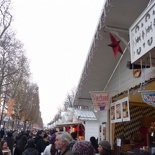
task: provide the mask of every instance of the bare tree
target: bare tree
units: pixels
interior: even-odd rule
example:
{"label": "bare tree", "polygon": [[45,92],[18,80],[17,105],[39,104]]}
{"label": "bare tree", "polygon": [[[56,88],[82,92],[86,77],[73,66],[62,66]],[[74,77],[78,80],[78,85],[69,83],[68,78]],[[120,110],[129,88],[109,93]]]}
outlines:
{"label": "bare tree", "polygon": [[2,121],[3,119],[3,114],[7,101],[8,103],[9,98],[14,98],[16,91],[17,87],[19,84],[22,78],[28,78],[29,74],[29,67],[28,62],[24,54],[23,46],[20,41],[19,41],[15,38],[15,34],[12,32],[5,31],[7,32],[5,33],[4,33],[0,40],[0,94],[3,104],[3,108],[1,118]]}
{"label": "bare tree", "polygon": [[[10,27],[12,20],[12,16],[10,12],[11,0],[1,0],[0,3],[0,96],[3,102],[3,109],[7,108],[7,103],[10,98],[12,98],[15,100],[14,109],[14,114],[11,116],[15,119],[19,121],[23,116],[25,124],[28,121],[32,123],[36,123],[36,122],[41,125],[43,125],[40,109],[39,102],[39,89],[37,85],[38,84],[31,83],[30,80],[30,76],[31,76],[29,67],[29,63],[25,55],[25,52],[23,48],[23,44],[18,40],[17,40],[15,35],[14,32],[10,31],[9,27]],[[0,121],[3,120],[3,115],[2,113]]]}
{"label": "bare tree", "polygon": [[12,16],[10,12],[10,10],[11,0],[1,0],[0,3],[0,40],[1,38],[9,27],[10,27],[12,20]]}
{"label": "bare tree", "polygon": [[69,107],[73,107],[74,98],[75,98],[76,89],[74,88],[73,88],[70,93],[67,94],[64,104],[65,112]]}
{"label": "bare tree", "polygon": [[61,118],[61,112],[63,111],[67,111],[68,108],[70,107],[70,108],[74,106],[73,104],[75,96],[76,90],[77,89],[73,88],[70,93],[67,93],[67,96],[66,96],[64,104],[63,103],[64,108],[63,109],[60,107],[59,106],[58,111],[51,122],[53,122],[48,124],[51,124],[57,121]]}
{"label": "bare tree", "polygon": [[26,63],[25,64],[23,63],[25,60],[24,56],[24,52],[22,48],[23,46],[19,41],[15,39],[15,34],[5,33],[3,37],[1,38],[0,43],[1,47],[0,45],[0,95],[5,92],[3,91],[7,89],[5,88],[9,86],[11,82],[10,80],[15,79],[14,77],[17,77],[22,70],[23,72],[24,67],[23,67]]}

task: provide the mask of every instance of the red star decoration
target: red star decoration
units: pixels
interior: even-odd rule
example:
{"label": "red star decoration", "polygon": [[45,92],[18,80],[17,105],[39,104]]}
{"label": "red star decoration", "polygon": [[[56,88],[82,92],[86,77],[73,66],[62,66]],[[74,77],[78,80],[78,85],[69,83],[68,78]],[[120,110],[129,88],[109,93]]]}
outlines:
{"label": "red star decoration", "polygon": [[118,52],[119,52],[123,54],[123,52],[119,44],[120,44],[120,41],[117,41],[111,33],[110,34],[110,38],[112,42],[112,43],[108,45],[108,46],[112,47],[114,54],[115,58],[117,56]]}

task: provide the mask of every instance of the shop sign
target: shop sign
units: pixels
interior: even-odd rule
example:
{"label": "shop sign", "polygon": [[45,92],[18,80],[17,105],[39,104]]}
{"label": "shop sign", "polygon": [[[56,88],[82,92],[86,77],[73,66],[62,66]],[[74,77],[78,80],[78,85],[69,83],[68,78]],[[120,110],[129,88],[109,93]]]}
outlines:
{"label": "shop sign", "polygon": [[155,1],[150,4],[139,17],[130,28],[129,30],[130,36],[130,47],[131,63],[133,63],[140,58],[145,54],[149,52],[151,49],[155,47],[155,12]]}
{"label": "shop sign", "polygon": [[101,91],[102,92],[98,91],[100,92],[96,91],[98,92],[94,91],[96,92],[91,92],[90,91],[92,100],[94,108],[94,109],[98,111],[99,110],[105,110],[109,109],[109,93]]}
{"label": "shop sign", "polygon": [[144,102],[154,107],[155,107],[155,91],[151,91],[149,92],[141,92],[141,95]]}

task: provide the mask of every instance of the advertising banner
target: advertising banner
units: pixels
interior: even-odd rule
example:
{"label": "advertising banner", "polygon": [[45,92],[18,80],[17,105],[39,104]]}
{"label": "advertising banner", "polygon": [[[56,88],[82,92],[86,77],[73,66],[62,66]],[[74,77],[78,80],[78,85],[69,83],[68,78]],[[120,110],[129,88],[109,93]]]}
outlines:
{"label": "advertising banner", "polygon": [[141,92],[141,95],[144,102],[154,107],[155,107],[155,91],[147,91],[145,92]]}
{"label": "advertising banner", "polygon": [[126,121],[130,121],[130,115],[129,106],[129,102],[128,97],[126,97],[122,99],[115,102],[111,103],[110,109],[111,119],[111,123],[121,122],[124,121],[122,122]]}
{"label": "advertising banner", "polygon": [[116,117],[115,118],[116,122],[122,122],[122,102],[120,100],[116,102],[115,105],[116,106],[115,111],[115,115]]}
{"label": "advertising banner", "polygon": [[91,92],[90,91],[92,100],[94,108],[94,109],[98,111],[99,110],[105,110],[109,109],[109,94],[106,92],[100,91],[102,92]]}
{"label": "advertising banner", "polygon": [[122,109],[123,117],[123,121],[130,121],[130,117],[129,106],[129,101],[127,96],[126,98],[124,98],[120,101],[122,101]]}
{"label": "advertising banner", "polygon": [[115,103],[111,103],[111,109],[110,107],[111,114],[110,112],[111,116],[111,123],[115,123]]}

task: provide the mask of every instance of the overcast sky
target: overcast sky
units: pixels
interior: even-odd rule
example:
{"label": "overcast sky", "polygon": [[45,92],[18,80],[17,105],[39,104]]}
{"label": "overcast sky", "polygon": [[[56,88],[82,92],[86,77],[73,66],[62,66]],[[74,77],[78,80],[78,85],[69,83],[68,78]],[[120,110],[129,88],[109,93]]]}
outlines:
{"label": "overcast sky", "polygon": [[37,83],[39,87],[40,93],[40,108],[42,115],[43,120],[45,124],[49,123],[57,112],[58,107],[63,104],[67,94],[75,87],[78,85],[87,56],[95,33],[104,4],[104,0],[12,0],[13,4],[13,8],[12,11],[14,16],[14,20],[12,24],[13,28],[17,34],[17,38],[23,42],[27,55],[28,59],[30,59],[30,69],[32,73],[33,82]]}

